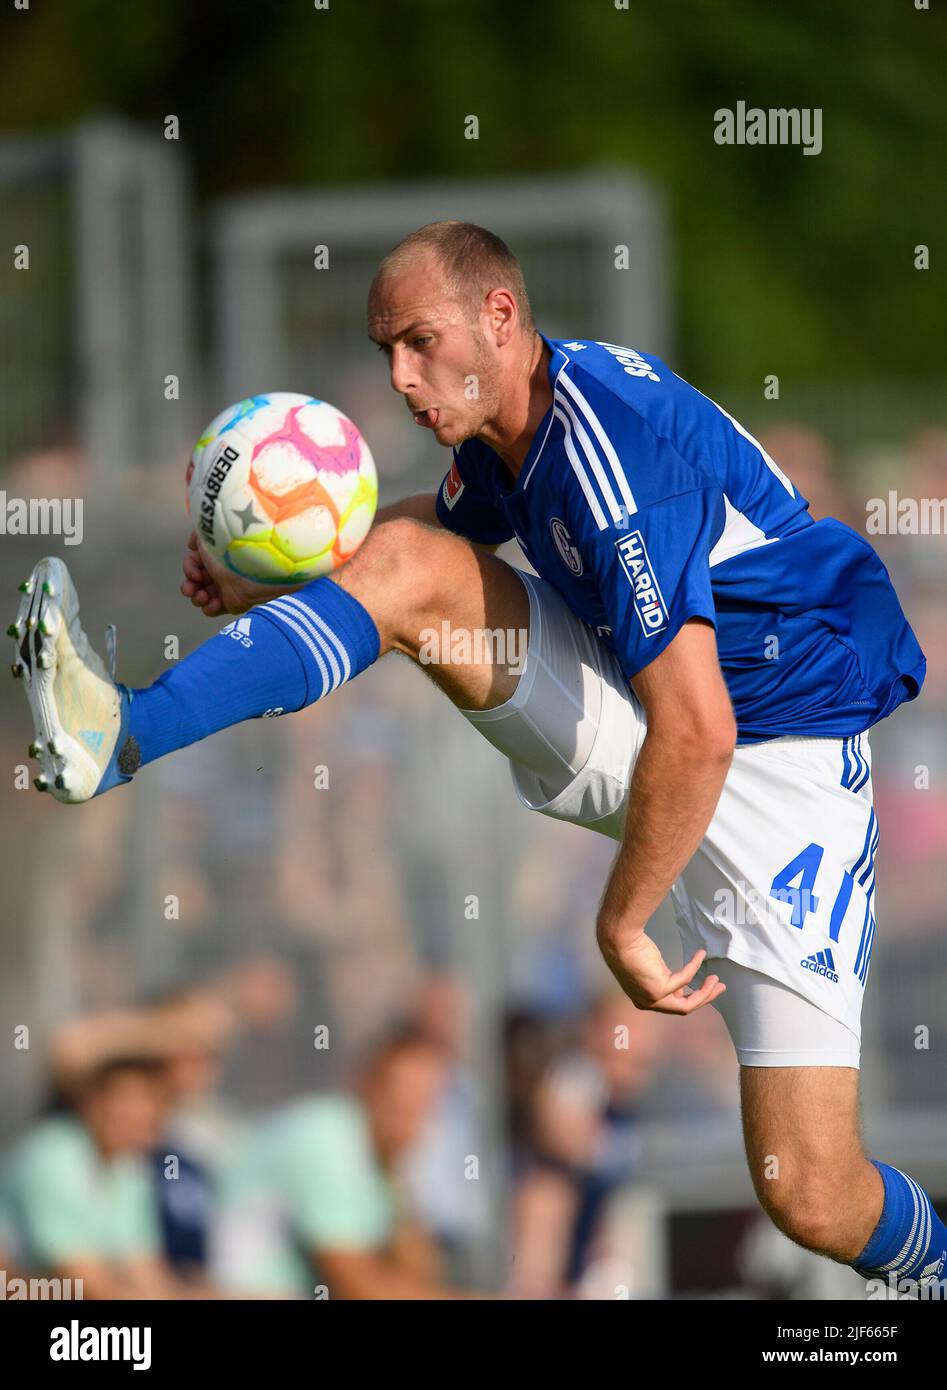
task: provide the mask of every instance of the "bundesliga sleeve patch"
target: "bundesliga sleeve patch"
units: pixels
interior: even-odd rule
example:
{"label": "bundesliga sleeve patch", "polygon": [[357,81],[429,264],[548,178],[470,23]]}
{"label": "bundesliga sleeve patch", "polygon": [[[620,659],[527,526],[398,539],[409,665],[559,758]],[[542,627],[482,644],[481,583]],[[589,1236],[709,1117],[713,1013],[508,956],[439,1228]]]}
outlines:
{"label": "bundesliga sleeve patch", "polygon": [[618,539],[615,544],[619,559],[633,591],[635,607],[645,637],[660,633],[668,626],[668,612],[656,578],[654,574],[642,534],[637,529]]}
{"label": "bundesliga sleeve patch", "polygon": [[465,485],[459,474],[457,463],[455,458],[444,481],[442,494],[444,504],[448,510],[452,510],[462,494]]}

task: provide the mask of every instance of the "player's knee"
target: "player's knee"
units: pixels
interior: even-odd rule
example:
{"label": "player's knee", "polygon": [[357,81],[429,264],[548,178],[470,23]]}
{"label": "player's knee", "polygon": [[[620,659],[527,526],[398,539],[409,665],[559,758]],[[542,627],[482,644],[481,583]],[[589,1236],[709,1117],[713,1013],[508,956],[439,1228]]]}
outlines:
{"label": "player's knee", "polygon": [[796,1243],[813,1252],[828,1255],[834,1254],[839,1234],[837,1213],[824,1206],[813,1206],[803,1199],[799,1207],[791,1216],[784,1227],[785,1234]]}
{"label": "player's knee", "polygon": [[374,607],[379,608],[388,616],[394,637],[414,629],[417,615],[427,612],[434,600],[437,567],[434,553],[438,537],[431,528],[412,518],[396,517],[382,522],[373,527],[352,565],[352,586],[358,597],[360,588],[369,587],[375,600]]}
{"label": "player's knee", "polygon": [[763,1208],[780,1231],[796,1243],[815,1252],[832,1254],[838,1235],[838,1204],[830,1191],[815,1178],[811,1182],[801,1176],[798,1181],[791,1183],[777,1181],[769,1184],[760,1197]]}

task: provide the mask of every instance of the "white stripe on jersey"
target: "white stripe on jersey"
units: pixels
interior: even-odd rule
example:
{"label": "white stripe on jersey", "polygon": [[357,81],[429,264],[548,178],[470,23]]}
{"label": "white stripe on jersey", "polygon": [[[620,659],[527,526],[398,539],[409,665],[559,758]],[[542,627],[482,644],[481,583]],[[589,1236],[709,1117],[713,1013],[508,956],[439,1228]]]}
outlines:
{"label": "white stripe on jersey", "polygon": [[616,525],[621,526],[625,515],[622,511],[601,462],[594,449],[587,433],[572,407],[560,392],[556,391],[554,397],[562,418],[568,417],[574,431],[576,439],[602,492],[603,497],[613,521]]}
{"label": "white stripe on jersey", "polygon": [[708,562],[711,568],[747,551],[776,542],[779,537],[769,537],[743,513],[734,508],[727,495],[723,494],[725,506],[725,522],[723,531],[710,553]]}
{"label": "white stripe on jersey", "polygon": [[566,414],[555,405],[553,415],[562,421],[564,428],[564,443],[567,455],[598,526],[600,530],[606,529],[608,524],[607,520],[575,448],[571,434],[571,422]]}
{"label": "white stripe on jersey", "polygon": [[[707,400],[730,422],[740,435],[758,451],[768,468],[781,483],[793,499],[797,495],[793,484],[759,442],[724,408],[703,392],[697,392]],[[691,385],[686,381],[684,385]],[[697,390],[696,386],[690,389]],[[678,377],[679,381],[685,379]]]}
{"label": "white stripe on jersey", "polygon": [[611,442],[594,412],[576,384],[564,373],[561,378],[561,384],[571,397],[595,436],[610,466],[620,494],[625,506],[625,517],[615,519],[623,522],[629,516],[637,511],[637,506],[626,477],[623,466]]}

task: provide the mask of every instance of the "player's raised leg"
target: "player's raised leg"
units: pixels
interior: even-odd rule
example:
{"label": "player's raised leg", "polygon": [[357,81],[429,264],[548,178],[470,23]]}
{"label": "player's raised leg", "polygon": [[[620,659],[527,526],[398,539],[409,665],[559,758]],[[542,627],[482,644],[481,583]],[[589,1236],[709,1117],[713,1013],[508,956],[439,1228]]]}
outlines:
{"label": "player's raised leg", "polygon": [[[425,525],[411,518],[399,517],[383,522],[337,576],[338,584],[370,611],[378,629],[381,653],[396,649],[418,662],[458,707],[475,710],[494,708],[510,699],[520,678],[520,659],[526,650],[530,612],[528,593],[516,570],[504,561],[437,526]],[[483,638],[498,632],[509,638],[497,644]],[[466,639],[445,644],[444,638]]]}
{"label": "player's raised leg", "polygon": [[130,778],[143,764],[245,719],[295,711],[323,698],[391,649],[420,661],[456,704],[476,711],[508,701],[520,676],[516,662],[494,660],[495,650],[485,643],[469,643],[467,660],[453,662],[450,651],[433,655],[423,634],[447,626],[453,632],[503,631],[518,634],[514,649],[525,652],[530,604],[521,580],[509,565],[452,534],[409,517],[390,516],[375,527],[354,557],[335,577],[321,579],[246,610],[245,618],[224,628],[145,689],[131,690],[113,681],[80,627],[78,598],[64,563],[44,560],[33,571],[11,633],[16,641],[15,673],[24,679],[37,732],[30,751],[40,758],[39,786],[64,801],[81,802]]}
{"label": "player's raised leg", "polygon": [[947,1256],[947,1232],[925,1191],[908,1174],[866,1155],[859,1130],[859,1070],[847,1067],[771,1067],[743,1065],[740,1072],[744,1135],[748,1164],[759,1202],[778,1228],[798,1244],[850,1266],[867,1279],[914,1279],[919,1285],[942,1274]]}

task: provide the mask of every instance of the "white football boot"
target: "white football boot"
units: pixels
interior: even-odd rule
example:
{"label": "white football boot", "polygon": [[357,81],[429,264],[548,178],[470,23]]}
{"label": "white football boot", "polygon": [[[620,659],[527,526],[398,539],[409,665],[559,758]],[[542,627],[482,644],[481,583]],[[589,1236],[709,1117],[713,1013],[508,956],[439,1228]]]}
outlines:
{"label": "white football boot", "polygon": [[[80,626],[78,597],[66,564],[56,557],[46,557],[35,566],[28,580],[19,586],[22,597],[16,619],[7,630],[15,645],[14,676],[22,680],[33,716],[34,740],[28,752],[38,760],[40,771],[33,784],[63,803],[81,803],[129,778],[141,762],[137,743],[126,736],[129,702],[128,690],[117,684]],[[114,629],[110,629],[106,639],[113,645]]]}

